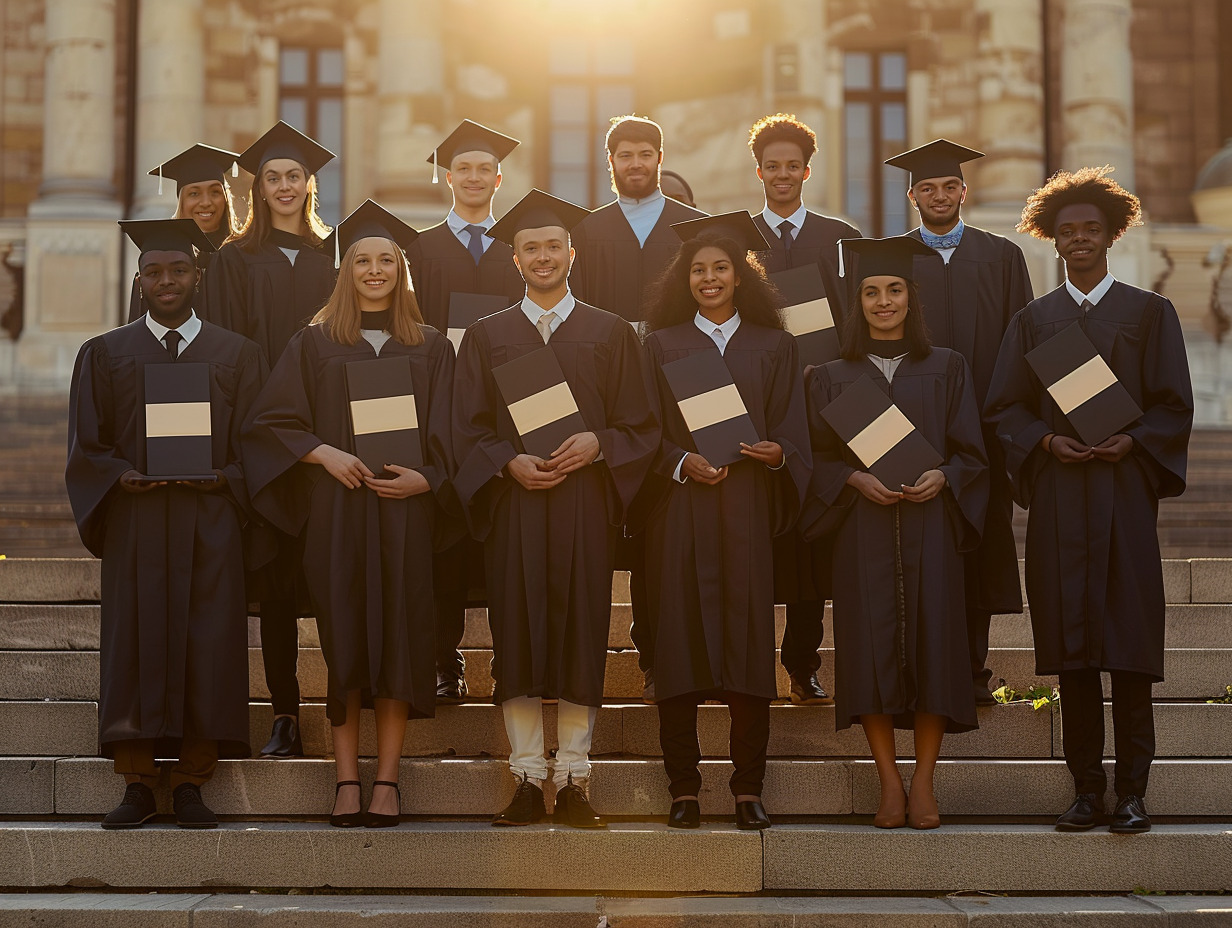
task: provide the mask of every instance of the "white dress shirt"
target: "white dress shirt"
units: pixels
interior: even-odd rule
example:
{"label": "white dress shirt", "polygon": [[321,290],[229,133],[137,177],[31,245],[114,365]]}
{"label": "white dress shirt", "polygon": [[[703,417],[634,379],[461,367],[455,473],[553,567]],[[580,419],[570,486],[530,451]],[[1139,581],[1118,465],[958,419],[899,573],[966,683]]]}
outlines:
{"label": "white dress shirt", "polygon": [[520,308],[530,322],[537,327],[539,319],[546,313],[550,312],[555,313],[556,317],[550,324],[550,331],[554,334],[555,332],[576,306],[576,301],[571,291],[567,288],[565,296],[553,307],[545,309],[532,301],[529,296],[525,296],[520,304]]}
{"label": "white dress shirt", "polygon": [[[730,319],[721,324],[716,324],[705,317],[699,312],[695,314],[694,323],[698,329],[712,339],[722,355],[740,324],[741,320],[739,313],[735,312]],[[683,484],[687,479],[682,474],[682,467],[688,451],[681,458],[673,474],[674,479]]]}
{"label": "white dress shirt", "polygon": [[622,196],[618,197],[619,206],[639,242],[639,246],[643,246],[646,240],[661,216],[665,205],[665,198],[660,189],[656,190],[644,198],[638,199]]}
{"label": "white dress shirt", "polygon": [[[451,208],[446,218],[446,223],[457,239],[465,248],[469,248],[470,234],[466,228],[470,223],[463,219]],[[480,222],[472,224],[480,226],[486,231],[481,238],[482,249],[485,253],[493,240],[486,233],[495,223],[494,217],[490,214]]]}
{"label": "white dress shirt", "polygon": [[1110,272],[1087,294],[1084,294],[1066,278],[1064,286],[1080,308],[1085,301],[1090,303],[1092,307],[1097,305],[1110,289],[1115,281]]}
{"label": "white dress shirt", "polygon": [[762,211],[762,218],[775,234],[779,235],[779,228],[784,221],[790,222],[793,228],[790,233],[793,242],[797,239],[807,216],[807,211],[802,202],[798,209],[789,216],[783,217],[773,212],[768,204]]}
{"label": "white dress shirt", "polygon": [[[200,332],[202,327],[202,321],[196,316],[195,310],[190,312],[190,316],[177,330],[181,337],[177,355],[181,354]],[[166,347],[165,336],[171,329],[160,324],[147,312],[145,316],[146,325],[158,341]]]}

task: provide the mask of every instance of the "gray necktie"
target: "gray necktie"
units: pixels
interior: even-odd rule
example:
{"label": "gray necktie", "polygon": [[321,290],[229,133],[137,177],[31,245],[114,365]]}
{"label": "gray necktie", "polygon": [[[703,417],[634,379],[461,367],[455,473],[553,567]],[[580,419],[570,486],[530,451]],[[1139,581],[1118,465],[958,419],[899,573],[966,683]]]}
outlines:
{"label": "gray necktie", "polygon": [[716,327],[712,337],[721,354],[724,352],[727,340],[721,328]]}
{"label": "gray necktie", "polygon": [[1095,307],[1089,300],[1084,300],[1081,305],[1081,311],[1085,314]]}
{"label": "gray necktie", "polygon": [[542,314],[536,323],[536,327],[542,337],[545,344],[547,344],[552,334],[551,324],[557,317],[553,311],[549,311]]}
{"label": "gray necktie", "polygon": [[468,224],[465,228],[469,235],[469,239],[468,250],[477,266],[481,260],[484,253],[482,242],[482,237],[485,232],[484,227],[473,224]]}

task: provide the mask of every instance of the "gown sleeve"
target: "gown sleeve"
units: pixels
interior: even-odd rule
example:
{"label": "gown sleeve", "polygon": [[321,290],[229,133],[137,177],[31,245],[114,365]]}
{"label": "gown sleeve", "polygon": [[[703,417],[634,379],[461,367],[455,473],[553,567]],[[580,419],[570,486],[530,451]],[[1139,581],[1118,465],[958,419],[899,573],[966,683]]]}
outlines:
{"label": "gown sleeve", "polygon": [[1040,401],[1041,390],[1024,355],[1031,349],[1029,308],[1018,312],[1004,335],[984,406],[984,418],[992,426],[1005,452],[1005,465],[1015,500],[1022,508],[1029,508],[1036,478],[1043,464],[1045,452],[1038,444],[1053,429],[1041,418]]}
{"label": "gown sleeve", "polygon": [[251,337],[248,315],[248,269],[237,244],[233,242],[225,245],[212,259],[209,273],[212,281],[198,301],[202,308],[200,314],[203,319],[234,332]]}
{"label": "gown sleeve", "polygon": [[1177,314],[1169,300],[1154,294],[1149,304],[1151,315],[1145,322],[1140,358],[1143,416],[1132,426],[1124,431],[1134,439],[1133,453],[1144,466],[1158,499],[1178,496],[1185,490],[1188,445],[1193,421],[1194,405],[1190,375],[1182,332]]}
{"label": "gown sleeve", "polygon": [[779,535],[791,530],[796,523],[811,479],[813,464],[802,378],[800,372],[796,341],[784,332],[774,355],[766,397],[766,414],[767,439],[780,444],[784,455],[783,465],[774,472],[773,515],[773,533]]}
{"label": "gown sleeve", "polygon": [[308,511],[306,494],[322,469],[301,464],[300,459],[323,443],[314,433],[314,406],[316,375],[309,330],[304,329],[293,336],[253,405],[242,431],[241,442],[247,488],[256,512],[285,533],[296,536],[306,522]]}
{"label": "gown sleeve", "polygon": [[973,550],[979,545],[988,505],[990,486],[987,455],[983,442],[980,417],[971,376],[964,357],[952,351],[946,373],[946,459],[938,468],[945,475],[947,484],[942,492],[957,528],[956,548],[960,551]]}
{"label": "gown sleeve", "polygon": [[848,462],[845,455],[846,445],[820,413],[835,398],[830,373],[825,364],[811,369],[805,381],[807,416],[813,460],[813,469],[799,521],[800,532],[806,540],[813,541],[836,531],[853,507],[858,492],[846,483],[855,469]]}
{"label": "gown sleeve", "polygon": [[222,470],[227,482],[227,489],[245,514],[252,513],[252,505],[245,474],[241,444],[243,427],[256,400],[269,375],[263,355],[256,343],[248,342],[242,349],[238,363],[235,395],[228,446],[228,459]]}
{"label": "gown sleeve", "polygon": [[607,369],[607,383],[603,385],[606,428],[596,431],[605,464],[611,476],[616,498],[610,512],[614,524],[621,524],[642,485],[659,445],[660,430],[657,407],[653,406],[646,389],[645,360],[635,334],[627,323],[621,321],[613,326],[608,345],[610,353]]}

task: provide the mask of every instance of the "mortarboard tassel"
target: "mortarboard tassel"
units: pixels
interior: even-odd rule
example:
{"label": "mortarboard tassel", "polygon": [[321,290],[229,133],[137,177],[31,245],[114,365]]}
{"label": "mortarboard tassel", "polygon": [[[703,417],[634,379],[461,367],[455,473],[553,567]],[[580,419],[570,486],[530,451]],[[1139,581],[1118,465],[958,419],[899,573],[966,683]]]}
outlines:
{"label": "mortarboard tassel", "polygon": [[238,161],[233,162],[231,173],[232,178],[238,178],[239,174],[239,170]]}
{"label": "mortarboard tassel", "polygon": [[340,230],[336,229],[334,232],[335,246],[334,244],[335,259],[334,266],[337,271],[340,267]]}
{"label": "mortarboard tassel", "polygon": [[433,167],[432,184],[439,184],[438,173],[437,151],[435,148],[432,153]]}
{"label": "mortarboard tassel", "polygon": [[838,275],[841,279],[845,277],[844,258],[844,250],[841,238],[837,243],[838,247]]}

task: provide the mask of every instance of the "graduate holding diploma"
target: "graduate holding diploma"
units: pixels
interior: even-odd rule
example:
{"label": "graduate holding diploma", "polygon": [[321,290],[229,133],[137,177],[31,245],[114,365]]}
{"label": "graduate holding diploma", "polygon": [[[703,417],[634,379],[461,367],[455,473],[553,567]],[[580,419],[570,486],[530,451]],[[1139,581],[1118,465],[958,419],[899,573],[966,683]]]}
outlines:
{"label": "graduate holding diploma", "polygon": [[[955,351],[929,345],[913,277],[913,256],[928,247],[907,238],[847,240],[846,253],[859,255],[858,301],[844,324],[841,359],[813,369],[809,381],[809,419],[815,462],[808,503],[800,524],[806,539],[834,532],[833,578],[836,729],[858,722],[863,726],[878,772],[882,798],[873,824],[883,828],[936,828],[940,823],[932,776],[944,734],[978,726],[968,667],[964,599],[964,552],[978,544],[988,498],[988,471],[974,391],[966,361]],[[916,763],[908,797],[896,764],[895,728],[914,730]]]}
{"label": "graduate holding diploma", "polygon": [[[340,224],[328,243],[341,252],[341,272],[332,296],[310,326],[291,337],[244,431],[255,509],[284,533],[304,536],[303,563],[328,670],[328,716],[332,725],[338,782],[331,824],[340,827],[396,825],[400,810],[398,774],[407,719],[429,717],[435,713],[433,541],[447,542],[437,530],[451,466],[450,433],[454,352],[447,338],[421,321],[403,251],[416,232],[370,200]],[[370,704],[376,712],[378,771],[367,813],[363,815],[358,770],[360,709]]]}

